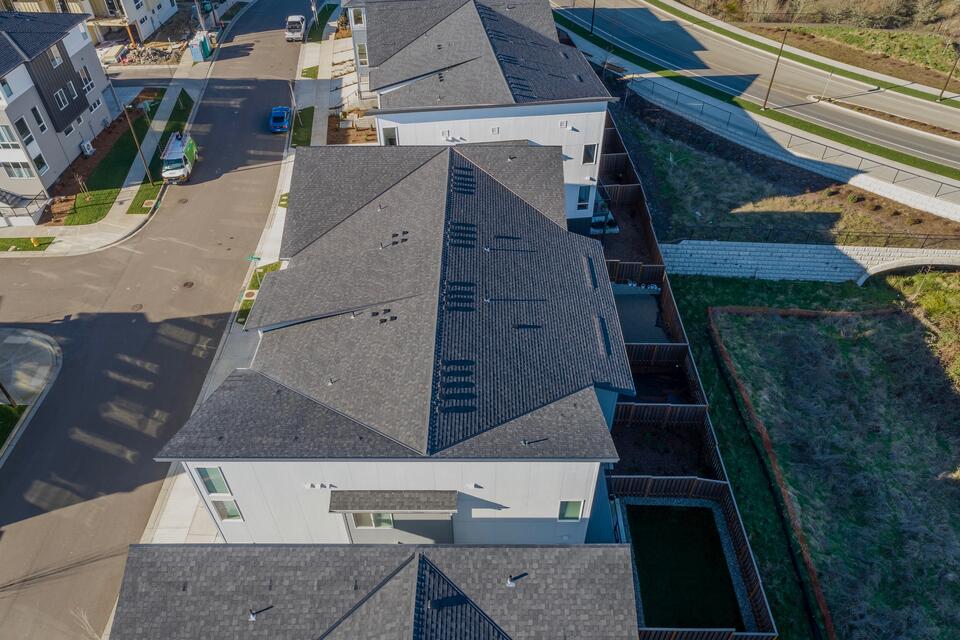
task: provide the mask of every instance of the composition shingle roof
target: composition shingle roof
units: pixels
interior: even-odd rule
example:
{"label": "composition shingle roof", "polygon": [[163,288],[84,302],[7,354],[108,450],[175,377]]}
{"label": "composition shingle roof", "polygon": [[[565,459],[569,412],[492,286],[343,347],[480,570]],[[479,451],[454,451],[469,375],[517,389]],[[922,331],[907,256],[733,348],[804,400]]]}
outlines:
{"label": "composition shingle roof", "polygon": [[560,101],[605,100],[612,99],[579,50],[559,42],[549,3],[545,0],[356,0],[347,5],[365,7],[370,88],[380,91],[380,111],[431,109],[483,105],[505,105]]}
{"label": "composition shingle roof", "polygon": [[330,494],[329,512],[389,512],[393,513],[414,512],[457,512],[457,491],[437,490],[333,490]]}
{"label": "composition shingle roof", "polygon": [[[637,622],[630,551],[625,545],[531,546],[285,545],[135,545],[130,548],[111,635],[114,640],[153,638],[176,640],[211,637],[247,640],[284,638],[455,639],[597,638],[602,639],[637,638]],[[250,610],[260,612],[250,621]],[[511,577],[515,586],[506,586]]]}
{"label": "composition shingle roof", "polygon": [[296,161],[283,242],[290,268],[267,275],[246,326],[263,330],[252,368],[234,372],[160,452],[159,459],[276,458],[465,457],[617,459],[594,387],[632,394],[633,383],[600,243],[565,230],[562,203],[551,192],[562,192],[561,152],[556,148],[501,144],[433,147],[349,148],[300,148]]}
{"label": "composition shingle roof", "polygon": [[71,29],[88,18],[87,14],[67,13],[48,13],[18,12],[0,12],[0,67],[0,75],[6,74],[22,63],[32,60],[65,37]]}

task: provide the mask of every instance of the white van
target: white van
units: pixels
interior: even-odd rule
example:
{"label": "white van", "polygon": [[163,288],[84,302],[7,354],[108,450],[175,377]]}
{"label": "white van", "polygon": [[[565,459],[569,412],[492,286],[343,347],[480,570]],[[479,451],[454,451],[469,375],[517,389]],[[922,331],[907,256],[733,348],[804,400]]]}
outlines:
{"label": "white van", "polygon": [[286,41],[298,41],[305,42],[307,38],[306,20],[303,15],[291,15],[286,18],[285,37]]}

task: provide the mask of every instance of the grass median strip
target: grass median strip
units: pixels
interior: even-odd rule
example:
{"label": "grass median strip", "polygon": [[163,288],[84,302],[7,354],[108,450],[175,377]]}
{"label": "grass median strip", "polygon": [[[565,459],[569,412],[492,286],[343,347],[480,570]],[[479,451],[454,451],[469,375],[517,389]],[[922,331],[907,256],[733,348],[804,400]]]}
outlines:
{"label": "grass median strip", "polygon": [[22,238],[0,238],[0,252],[33,251],[44,251],[54,241],[54,237],[24,237]]}
{"label": "grass median strip", "polygon": [[161,169],[162,165],[161,156],[167,142],[172,134],[183,129],[186,125],[193,104],[193,100],[186,91],[181,89],[177,102],[167,122],[150,164],[150,171],[154,178],[153,184],[146,177],[127,211],[128,214],[144,214],[150,211],[151,207],[144,206],[147,201],[155,200],[159,195],[162,186]]}
{"label": "grass median strip", "polygon": [[634,64],[641,66],[662,77],[667,78],[687,88],[749,112],[828,140],[901,164],[960,181],[960,170],[860,139],[773,109],[764,110],[757,104],[738,96],[734,96],[716,88],[615,45],[588,31],[565,16],[555,13],[555,19],[558,24],[597,45]]}
{"label": "grass median strip", "polygon": [[297,111],[296,115],[293,119],[293,130],[291,138],[291,142],[292,146],[309,146],[311,142],[313,117],[315,108],[311,106]]}
{"label": "grass median strip", "polygon": [[[266,274],[279,270],[281,262],[275,262],[258,267],[251,278],[247,288],[244,293],[248,291],[258,291]],[[250,298],[244,297],[240,305],[236,318],[236,322],[240,324],[245,323],[251,311],[256,298]]]}
{"label": "grass median strip", "polygon": [[3,403],[0,407],[0,447],[4,444],[18,422],[27,409],[27,405],[19,405],[15,408]]}
{"label": "grass median strip", "polygon": [[[932,102],[936,102],[936,96],[929,93],[878,79],[800,55],[791,51],[784,50],[783,57],[820,70],[876,86],[899,93]],[[713,32],[732,39],[740,43],[774,54],[778,53],[779,47],[762,42],[725,28],[715,23],[703,20],[697,17],[658,0],[643,0],[649,4],[661,10],[686,20]],[[941,104],[960,109],[960,99],[946,99]]]}
{"label": "grass median strip", "polygon": [[[128,128],[116,141],[86,180],[87,193],[78,194],[74,206],[74,210],[64,220],[64,225],[81,225],[94,223],[102,219],[114,204],[133,162],[140,162],[132,131]],[[139,117],[133,123],[137,140],[142,140],[149,127],[147,118]],[[159,88],[148,112],[148,117],[152,120],[161,104],[164,90]]]}
{"label": "grass median strip", "polygon": [[318,12],[318,19],[314,22],[308,35],[308,42],[321,42],[322,38],[323,30],[337,6],[336,4],[325,4]]}

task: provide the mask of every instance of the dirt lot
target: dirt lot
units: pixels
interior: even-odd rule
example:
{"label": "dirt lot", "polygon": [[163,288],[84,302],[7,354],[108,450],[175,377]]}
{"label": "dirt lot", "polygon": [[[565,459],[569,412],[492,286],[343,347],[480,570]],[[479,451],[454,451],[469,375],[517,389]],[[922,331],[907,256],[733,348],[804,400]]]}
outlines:
{"label": "dirt lot", "polygon": [[[809,241],[809,237],[849,244],[875,244],[883,240],[893,245],[918,246],[921,240],[932,246],[960,248],[960,225],[762,155],[735,144],[632,94],[626,111],[620,102],[611,107],[624,141],[643,178],[657,232],[661,242],[688,238],[794,242]],[[959,236],[931,245],[925,236]],[[860,234],[907,234],[899,238],[881,238]],[[622,96],[622,88],[614,88]]]}
{"label": "dirt lot", "polygon": [[352,144],[376,142],[377,138],[376,129],[344,129],[339,127],[340,120],[335,116],[328,116],[327,144],[331,145],[336,144]]}
{"label": "dirt lot", "polygon": [[[960,496],[960,399],[954,382],[947,376],[929,330],[915,315],[899,312],[892,315],[858,315],[787,318],[765,313],[746,315],[719,314],[720,336],[759,416],[767,428],[829,605],[838,636],[845,639],[908,638],[915,640],[952,639],[960,625],[960,512],[955,508]],[[941,277],[956,285],[956,276]],[[934,330],[947,329],[937,321]]]}
{"label": "dirt lot", "polygon": [[[60,226],[74,210],[75,200],[82,191],[81,184],[85,185],[88,177],[107,155],[106,151],[112,148],[114,144],[129,128],[125,117],[121,114],[102,131],[91,143],[97,151],[92,157],[78,156],[49,190],[53,201],[41,218],[40,224]],[[162,94],[153,89],[145,89],[136,97],[135,102],[153,99]],[[130,120],[134,122],[145,116],[142,109],[129,109]]]}

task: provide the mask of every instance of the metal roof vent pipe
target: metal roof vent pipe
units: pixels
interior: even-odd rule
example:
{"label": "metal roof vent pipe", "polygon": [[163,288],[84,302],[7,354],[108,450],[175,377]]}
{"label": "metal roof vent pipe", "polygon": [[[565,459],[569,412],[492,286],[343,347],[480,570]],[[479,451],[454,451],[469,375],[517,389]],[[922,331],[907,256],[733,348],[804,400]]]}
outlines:
{"label": "metal roof vent pipe", "polygon": [[272,604],[262,609],[258,610],[249,609],[249,613],[248,622],[254,622],[257,620],[257,616],[262,613],[263,613],[275,607]]}

